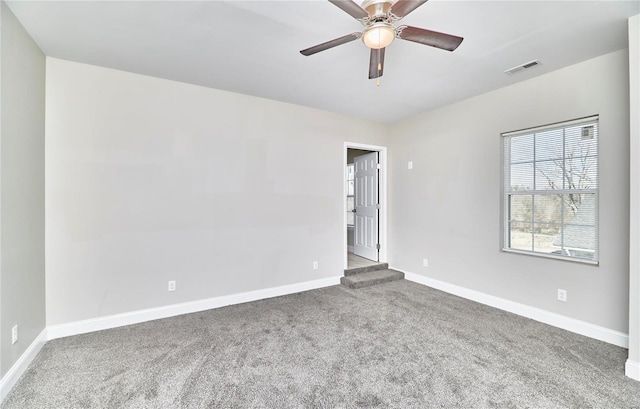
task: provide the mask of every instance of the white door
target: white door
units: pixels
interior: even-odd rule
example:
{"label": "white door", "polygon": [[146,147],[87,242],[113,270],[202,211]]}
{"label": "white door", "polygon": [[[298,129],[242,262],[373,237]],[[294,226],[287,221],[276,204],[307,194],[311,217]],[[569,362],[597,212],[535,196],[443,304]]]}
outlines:
{"label": "white door", "polygon": [[354,254],[364,257],[371,260],[378,261],[378,179],[378,152],[374,152],[360,156],[354,158],[355,178],[355,206],[354,229]]}

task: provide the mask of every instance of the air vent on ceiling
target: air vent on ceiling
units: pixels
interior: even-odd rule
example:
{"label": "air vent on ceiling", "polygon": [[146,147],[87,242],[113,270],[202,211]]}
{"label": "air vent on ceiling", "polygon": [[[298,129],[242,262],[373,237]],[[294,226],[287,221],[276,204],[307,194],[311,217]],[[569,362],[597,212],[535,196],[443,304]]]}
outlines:
{"label": "air vent on ceiling", "polygon": [[521,71],[525,70],[530,69],[539,65],[542,63],[538,60],[534,60],[529,62],[528,62],[509,69],[504,72],[507,74],[514,74]]}

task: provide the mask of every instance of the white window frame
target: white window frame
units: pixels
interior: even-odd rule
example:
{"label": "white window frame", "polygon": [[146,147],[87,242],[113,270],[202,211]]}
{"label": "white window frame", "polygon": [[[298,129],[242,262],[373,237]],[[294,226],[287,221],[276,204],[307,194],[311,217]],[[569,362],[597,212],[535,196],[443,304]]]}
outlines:
{"label": "white window frame", "polygon": [[[541,257],[565,260],[594,265],[599,265],[599,188],[600,184],[599,169],[599,134],[597,135],[596,148],[596,154],[591,156],[596,158],[596,173],[597,183],[595,188],[579,189],[568,189],[564,187],[560,189],[535,190],[535,178],[534,182],[534,188],[522,190],[511,190],[511,169],[515,163],[511,162],[509,146],[512,138],[521,136],[534,134],[533,154],[534,178],[536,173],[535,166],[537,162],[535,154],[535,134],[583,125],[587,127],[593,123],[599,131],[599,115],[574,120],[538,127],[503,133],[501,146],[502,150],[502,239],[501,248],[503,252],[526,254]],[[563,240],[560,254],[552,254],[533,250],[536,246],[532,245],[532,251],[510,247],[511,236],[510,223],[510,212],[509,205],[511,197],[518,195],[532,195],[534,207],[535,205],[535,196],[557,195],[560,194],[594,194],[595,250],[593,258],[586,258],[571,254],[571,249],[566,248]],[[532,211],[531,223],[535,225],[535,206]],[[571,224],[564,221],[563,215],[561,224],[562,229]],[[562,163],[564,164],[568,157],[563,149]],[[535,230],[532,229],[532,243],[535,243]],[[563,130],[563,147],[565,134]]]}
{"label": "white window frame", "polygon": [[[347,196],[346,194],[347,199],[346,203],[348,204],[348,198],[354,198],[354,205],[355,203],[355,185],[354,188],[354,194],[349,195],[348,193],[348,189],[349,183],[351,181],[355,182],[355,167],[354,163],[349,163],[351,164],[347,164],[345,169],[346,171],[346,175],[345,175],[347,190]],[[349,169],[350,167],[353,171],[351,173],[352,178],[350,180],[349,178]],[[347,221],[347,226],[352,228],[355,224],[349,224]],[[352,210],[346,209],[347,214],[351,212],[353,214]],[[347,219],[349,218],[347,215]]]}

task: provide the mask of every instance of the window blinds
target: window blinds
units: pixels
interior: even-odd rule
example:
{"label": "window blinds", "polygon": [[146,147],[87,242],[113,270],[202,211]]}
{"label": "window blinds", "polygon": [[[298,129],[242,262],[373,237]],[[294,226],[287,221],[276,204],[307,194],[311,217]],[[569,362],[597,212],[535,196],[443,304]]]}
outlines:
{"label": "window blinds", "polygon": [[552,125],[522,130],[503,134],[504,160],[503,167],[504,183],[504,250],[513,250],[598,263],[598,117],[594,116]]}

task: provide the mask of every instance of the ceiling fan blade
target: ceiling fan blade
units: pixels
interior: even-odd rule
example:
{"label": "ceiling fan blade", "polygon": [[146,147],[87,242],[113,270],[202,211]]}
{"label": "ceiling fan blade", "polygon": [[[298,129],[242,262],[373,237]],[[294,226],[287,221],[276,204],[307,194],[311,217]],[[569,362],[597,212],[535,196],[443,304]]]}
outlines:
{"label": "ceiling fan blade", "polygon": [[384,61],[385,51],[385,47],[380,49],[371,49],[370,60],[369,75],[369,79],[373,79],[381,77],[383,74]]}
{"label": "ceiling fan blade", "polygon": [[360,32],[355,32],[320,44],[300,51],[300,53],[306,56],[309,56],[322,51],[344,44],[360,38],[361,34]]}
{"label": "ceiling fan blade", "polygon": [[367,12],[358,5],[351,0],[329,0],[330,2],[338,7],[356,19],[363,19],[369,16]]}
{"label": "ceiling fan blade", "polygon": [[399,38],[410,41],[450,51],[454,51],[460,44],[464,38],[456,36],[424,29],[410,26],[401,26],[397,28],[397,34]]}
{"label": "ceiling fan blade", "polygon": [[399,0],[394,4],[393,4],[391,8],[390,13],[399,18],[403,18],[404,17],[419,7],[428,0]]}

